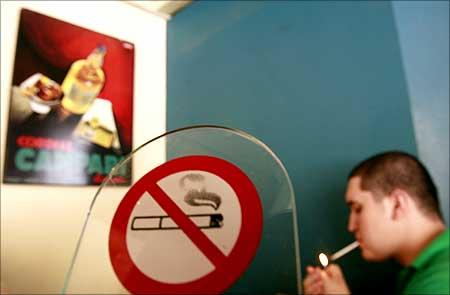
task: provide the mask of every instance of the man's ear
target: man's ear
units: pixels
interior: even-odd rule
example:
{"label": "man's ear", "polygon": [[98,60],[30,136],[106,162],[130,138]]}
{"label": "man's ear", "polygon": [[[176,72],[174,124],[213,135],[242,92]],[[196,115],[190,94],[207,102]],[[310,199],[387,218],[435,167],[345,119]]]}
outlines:
{"label": "man's ear", "polygon": [[403,218],[409,211],[411,203],[410,205],[410,199],[411,201],[409,194],[405,191],[401,189],[394,189],[389,195],[390,200],[392,208],[392,213],[391,217],[395,220],[397,220]]}

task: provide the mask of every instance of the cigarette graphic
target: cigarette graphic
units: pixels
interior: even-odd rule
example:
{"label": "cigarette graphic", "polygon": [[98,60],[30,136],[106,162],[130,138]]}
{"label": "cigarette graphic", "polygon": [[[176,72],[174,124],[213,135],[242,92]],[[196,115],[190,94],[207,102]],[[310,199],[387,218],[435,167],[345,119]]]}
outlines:
{"label": "cigarette graphic", "polygon": [[[134,217],[132,221],[131,228],[133,230],[175,230],[180,229],[170,216],[142,216]],[[222,214],[193,214],[191,215],[187,215],[190,220],[193,221],[196,226],[201,229],[217,228],[221,228],[223,225],[223,218]]]}
{"label": "cigarette graphic", "polygon": [[354,241],[354,242],[346,246],[340,250],[331,255],[329,259],[328,258],[324,253],[320,253],[319,255],[319,259],[323,267],[325,267],[328,265],[329,261],[334,261],[345,255],[359,246],[359,242],[358,241]]}

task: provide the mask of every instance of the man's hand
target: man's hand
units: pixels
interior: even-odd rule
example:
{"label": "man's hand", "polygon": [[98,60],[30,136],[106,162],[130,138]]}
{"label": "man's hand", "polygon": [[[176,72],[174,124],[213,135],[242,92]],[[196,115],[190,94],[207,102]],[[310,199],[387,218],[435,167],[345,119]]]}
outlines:
{"label": "man's hand", "polygon": [[346,294],[350,294],[350,292],[342,272],[339,266],[335,264],[332,264],[323,270],[321,268],[308,266],[307,269],[307,275],[303,282],[304,292],[306,294],[338,294],[342,295]]}
{"label": "man's hand", "polygon": [[322,277],[324,286],[324,294],[350,294],[350,291],[344,277],[341,269],[338,265],[334,264],[330,264],[322,273]]}
{"label": "man's hand", "polygon": [[323,280],[321,272],[323,271],[318,267],[316,267],[308,266],[306,270],[307,270],[307,275],[303,282],[304,294],[312,294],[310,295],[319,294],[324,294],[325,292]]}

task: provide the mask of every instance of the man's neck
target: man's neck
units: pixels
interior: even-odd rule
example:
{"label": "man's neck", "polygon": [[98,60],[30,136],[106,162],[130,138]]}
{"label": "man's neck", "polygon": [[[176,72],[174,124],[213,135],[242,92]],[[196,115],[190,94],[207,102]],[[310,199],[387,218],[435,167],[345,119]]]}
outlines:
{"label": "man's neck", "polygon": [[407,266],[411,265],[412,263],[427,246],[440,234],[445,230],[445,225],[441,219],[437,217],[436,218],[432,218],[420,216],[415,220],[407,227],[405,236],[405,240],[395,257],[402,265]]}

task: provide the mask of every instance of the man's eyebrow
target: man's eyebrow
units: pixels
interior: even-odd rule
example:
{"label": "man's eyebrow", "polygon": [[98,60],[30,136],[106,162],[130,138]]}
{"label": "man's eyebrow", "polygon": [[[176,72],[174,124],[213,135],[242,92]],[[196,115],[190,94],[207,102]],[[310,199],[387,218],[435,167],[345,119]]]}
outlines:
{"label": "man's eyebrow", "polygon": [[350,200],[351,201],[346,201],[346,204],[350,207],[354,205],[356,203],[354,201]]}

